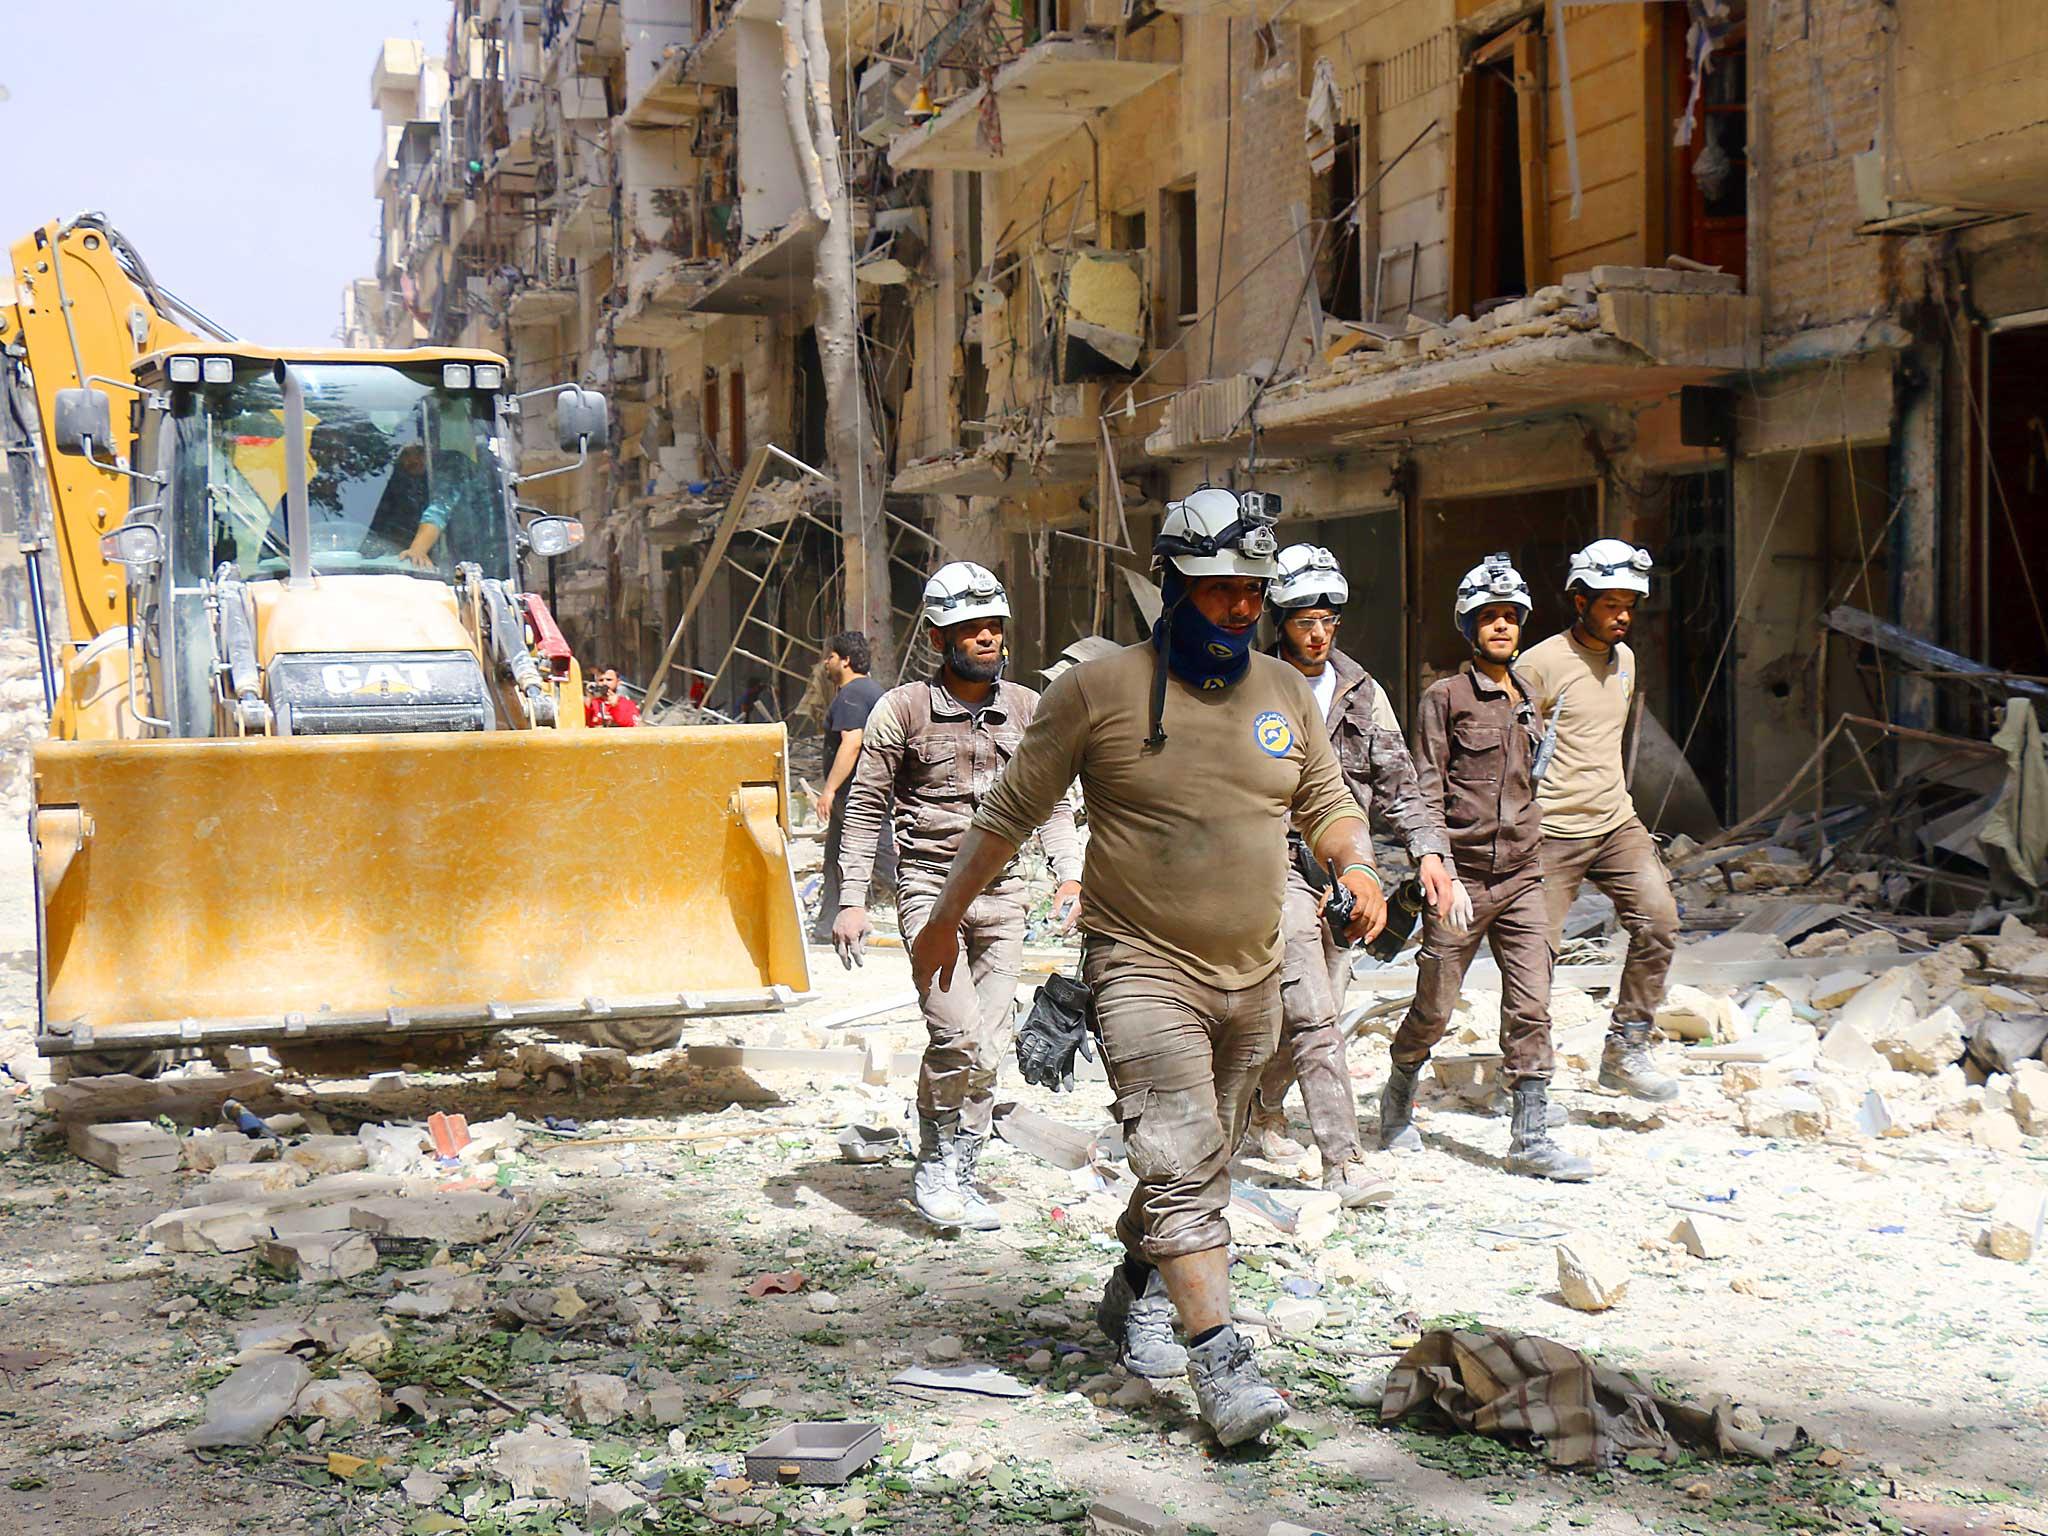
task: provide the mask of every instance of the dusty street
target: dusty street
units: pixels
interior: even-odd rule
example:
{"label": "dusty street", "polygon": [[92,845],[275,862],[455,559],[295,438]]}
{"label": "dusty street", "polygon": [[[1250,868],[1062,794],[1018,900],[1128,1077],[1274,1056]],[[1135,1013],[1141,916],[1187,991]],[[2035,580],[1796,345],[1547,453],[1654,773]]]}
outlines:
{"label": "dusty street", "polygon": [[[1249,1320],[1281,1303],[1261,1356],[1297,1409],[1269,1449],[1217,1455],[1197,1429],[1184,1386],[1155,1391],[1108,1370],[1091,1311],[1111,1256],[1115,1196],[998,1140],[985,1166],[1007,1226],[988,1238],[934,1235],[907,1209],[908,1163],[843,1163],[834,1140],[847,1124],[906,1125],[907,1054],[885,1084],[861,1082],[862,1062],[916,1046],[908,1009],[821,1034],[815,1021],[908,988],[902,952],[884,949],[853,976],[814,950],[818,996],[797,1014],[694,1024],[684,1043],[867,1048],[814,1071],[693,1068],[683,1050],[634,1059],[624,1082],[615,1058],[501,1042],[472,1071],[276,1084],[292,1109],[341,1133],[461,1110],[472,1127],[511,1113],[526,1135],[482,1182],[540,1216],[523,1247],[454,1245],[454,1267],[406,1288],[434,1244],[390,1245],[375,1268],[337,1283],[294,1282],[246,1251],[180,1252],[141,1233],[162,1210],[217,1198],[218,1177],[187,1170],[114,1179],[74,1157],[38,1104],[47,1075],[28,1047],[34,939],[25,854],[13,839],[0,877],[10,1067],[9,1151],[0,1163],[0,1359],[12,1388],[0,1410],[0,1526],[16,1532],[561,1532],[603,1524],[599,1508],[510,1495],[492,1442],[538,1413],[587,1443],[592,1482],[649,1502],[622,1517],[646,1530],[1077,1530],[1092,1500],[1123,1493],[1166,1507],[1194,1530],[1260,1536],[1278,1519],[1325,1531],[1758,1530],[1795,1527],[2048,1529],[2048,1284],[2041,1269],[1973,1251],[1995,1194],[2044,1179],[2042,1142],[1996,1153],[1943,1133],[1796,1141],[1743,1136],[1711,1065],[1689,1067],[1680,1103],[1654,1116],[1561,1072],[1567,1143],[1601,1167],[1593,1184],[1551,1187],[1498,1172],[1505,1120],[1427,1103],[1424,1154],[1389,1162],[1402,1193],[1386,1212],[1346,1215],[1328,1240],[1302,1244],[1240,1219],[1239,1303]],[[1532,1453],[1430,1425],[1385,1430],[1368,1403],[1395,1354],[1424,1327],[1478,1323],[1555,1338],[1701,1405],[1725,1395],[1814,1439],[1776,1466],[1691,1461],[1558,1473]],[[209,1389],[275,1324],[318,1376],[381,1382],[383,1423],[289,1418],[256,1449],[195,1453],[185,1444]],[[742,1452],[787,1420],[848,1418],[882,1424],[885,1454],[844,1488],[812,1490],[735,1482]],[[1589,1315],[1562,1304],[1553,1253],[1557,1239],[1606,1244],[1631,1274],[1618,1305]],[[889,1385],[905,1366],[963,1361],[997,1365],[1023,1385],[1009,1399]],[[1108,1119],[1101,1083],[1066,1098],[1002,1091],[1091,1135]],[[1727,1256],[1701,1261],[1665,1239],[1688,1210],[1722,1214]],[[1364,1039],[1351,1053],[1362,1105],[1386,1068],[1384,1040]],[[794,1269],[804,1278],[794,1294],[747,1295],[755,1276]],[[397,1317],[412,1298],[448,1286],[442,1316]],[[414,1155],[420,1196],[455,1176]],[[632,1404],[608,1409],[590,1376],[610,1377]],[[1284,1186],[1283,1171],[1246,1163],[1243,1176]],[[1891,1500],[1939,1503],[1935,1518]]]}

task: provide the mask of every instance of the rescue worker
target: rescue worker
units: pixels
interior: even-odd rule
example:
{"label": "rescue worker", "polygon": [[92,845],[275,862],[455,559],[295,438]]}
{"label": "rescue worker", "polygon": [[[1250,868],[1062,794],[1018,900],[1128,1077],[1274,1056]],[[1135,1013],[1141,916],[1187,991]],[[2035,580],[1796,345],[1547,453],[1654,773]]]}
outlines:
{"label": "rescue worker", "polygon": [[[957,921],[1078,776],[1092,830],[1086,854],[1083,971],[1136,1187],[1117,1228],[1127,1256],[1112,1275],[1096,1317],[1130,1371],[1155,1378],[1189,1372],[1201,1417],[1225,1446],[1256,1437],[1286,1416],[1288,1404],[1261,1377],[1250,1346],[1232,1327],[1228,1160],[1243,1134],[1255,1081],[1278,1040],[1286,825],[1291,821],[1359,903],[1349,937],[1367,940],[1384,925],[1385,911],[1363,815],[1346,788],[1306,679],[1253,647],[1267,583],[1277,575],[1269,500],[1206,486],[1169,505],[1153,550],[1166,607],[1149,640],[1075,667],[1052,684],[1014,759],[978,812],[911,956],[919,985],[943,985],[958,961]],[[1057,1084],[1070,1072],[1083,1030],[1061,1038],[1039,1033],[1058,1021],[1046,1010],[1020,1030],[1018,1056],[1028,1081]],[[1185,1350],[1173,1338],[1175,1311],[1190,1340]]]}
{"label": "rescue worker", "polygon": [[1535,795],[1543,719],[1513,664],[1532,605],[1526,583],[1505,554],[1495,554],[1464,576],[1455,595],[1455,622],[1473,652],[1457,673],[1433,683],[1418,704],[1413,755],[1424,797],[1448,829],[1456,877],[1446,906],[1425,913],[1415,998],[1392,1043],[1390,1075],[1380,1097],[1380,1145],[1397,1151],[1419,1150],[1422,1142],[1411,1121],[1417,1077],[1432,1048],[1448,1030],[1466,972],[1482,938],[1488,942],[1501,972],[1501,1050],[1513,1100],[1507,1171],[1562,1181],[1584,1181],[1593,1169],[1551,1139],[1548,1089],[1553,1063],[1549,1002],[1554,961],[1543,881],[1542,811]]}
{"label": "rescue worker", "polygon": [[[934,573],[923,590],[922,613],[942,660],[937,676],[905,683],[883,694],[867,718],[861,752],[845,802],[839,865],[840,906],[831,929],[834,946],[849,969],[859,959],[871,928],[866,902],[877,849],[893,801],[897,851],[898,921],[906,942],[913,942],[935,917],[935,901],[970,819],[1012,757],[1040,702],[1035,690],[1001,678],[1008,602],[1000,580],[978,564],[953,561]],[[944,919],[969,952],[967,974],[918,987],[928,1037],[917,1088],[919,1145],[911,1195],[915,1209],[935,1224],[994,1231],[1001,1220],[973,1182],[979,1157],[991,1133],[994,1090],[1018,984],[1027,916],[1022,877],[1010,864],[971,903]],[[1080,856],[1071,804],[1062,793],[1035,824],[1058,882],[1054,908],[1070,922],[1079,897]]]}
{"label": "rescue worker", "polygon": [[1633,806],[1625,776],[1626,741],[1637,681],[1635,658],[1626,641],[1635,604],[1649,592],[1650,553],[1611,537],[1595,541],[1570,558],[1567,592],[1576,613],[1571,627],[1531,648],[1517,667],[1555,736],[1554,755],[1540,784],[1545,878],[1552,947],[1561,947],[1565,919],[1582,881],[1587,879],[1612,900],[1629,944],[1598,1074],[1599,1085],[1653,1102],[1676,1098],[1678,1084],[1655,1070],[1650,1050],[1655,1010],[1662,1000],[1676,942],[1679,915],[1658,850]]}
{"label": "rescue worker", "polygon": [[[1308,679],[1345,780],[1361,807],[1392,826],[1413,858],[1433,911],[1448,911],[1453,882],[1444,862],[1451,849],[1439,810],[1425,802],[1390,702],[1379,684],[1334,642],[1350,589],[1338,562],[1328,549],[1299,543],[1279,551],[1279,577],[1266,592],[1279,632],[1274,652]],[[1353,1208],[1390,1199],[1392,1187],[1369,1173],[1360,1157],[1355,1103],[1340,1018],[1353,955],[1338,944],[1321,916],[1321,893],[1305,876],[1299,838],[1292,834],[1283,916],[1282,1029],[1280,1046],[1261,1078],[1252,1112],[1251,1133],[1267,1156],[1298,1155],[1301,1149],[1286,1137],[1285,1095],[1297,1077],[1322,1165],[1322,1185]]]}

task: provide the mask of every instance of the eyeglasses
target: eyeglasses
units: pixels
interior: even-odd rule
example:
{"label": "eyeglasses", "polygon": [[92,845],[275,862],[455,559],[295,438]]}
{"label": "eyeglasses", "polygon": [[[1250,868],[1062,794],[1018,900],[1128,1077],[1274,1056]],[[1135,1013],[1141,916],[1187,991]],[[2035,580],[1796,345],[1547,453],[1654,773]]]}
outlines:
{"label": "eyeglasses", "polygon": [[1302,632],[1314,632],[1324,630],[1335,632],[1341,621],[1341,617],[1337,615],[1327,616],[1293,616],[1285,620],[1285,627]]}

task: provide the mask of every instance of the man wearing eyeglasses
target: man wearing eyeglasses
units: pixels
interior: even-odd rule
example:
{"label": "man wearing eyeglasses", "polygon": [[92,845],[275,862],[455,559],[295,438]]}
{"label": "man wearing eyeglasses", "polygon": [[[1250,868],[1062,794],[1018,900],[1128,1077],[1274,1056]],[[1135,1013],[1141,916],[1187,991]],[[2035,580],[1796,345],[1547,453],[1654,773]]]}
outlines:
{"label": "man wearing eyeglasses", "polygon": [[1542,816],[1544,878],[1553,952],[1560,947],[1567,914],[1582,882],[1589,879],[1612,901],[1629,944],[1598,1075],[1600,1085],[1654,1103],[1677,1097],[1677,1082],[1656,1072],[1651,1053],[1655,1011],[1661,1002],[1676,944],[1678,914],[1661,858],[1631,799],[1626,777],[1626,743],[1637,683],[1636,660],[1626,641],[1635,607],[1649,592],[1650,552],[1608,537],[1592,542],[1570,559],[1567,590],[1576,614],[1571,627],[1531,648],[1516,664],[1554,738],[1554,752],[1538,787]]}
{"label": "man wearing eyeglasses", "polygon": [[[1385,910],[1363,814],[1345,785],[1307,679],[1254,647],[1267,584],[1278,575],[1270,499],[1207,486],[1168,506],[1153,550],[1166,606],[1150,640],[1074,666],[1051,685],[1011,764],[977,812],[930,918],[911,947],[918,985],[944,984],[958,963],[958,919],[1078,777],[1092,829],[1086,855],[1083,971],[1136,1187],[1116,1229],[1125,1249],[1096,1314],[1131,1371],[1158,1378],[1188,1371],[1201,1417],[1224,1446],[1258,1437],[1288,1413],[1232,1322],[1228,1160],[1242,1137],[1256,1079],[1278,1040],[1286,827],[1291,823],[1358,902],[1349,939],[1367,940],[1384,926]],[[1079,1035],[1041,1056],[1030,1025],[1018,1052],[1028,1080],[1055,1086],[1070,1075]],[[1189,1341],[1185,1349],[1173,1337],[1176,1313]]]}
{"label": "man wearing eyeglasses", "polygon": [[[843,839],[839,852],[839,903],[831,938],[845,965],[858,964],[871,929],[866,905],[875,852],[893,805],[898,861],[898,921],[906,942],[916,942],[928,925],[942,920],[968,951],[968,974],[918,986],[929,1041],[920,1066],[917,1096],[919,1146],[912,1184],[912,1205],[934,1224],[985,1231],[1000,1228],[1000,1217],[974,1182],[978,1161],[992,1130],[994,1092],[1020,974],[1027,913],[1023,879],[1012,861],[960,912],[940,918],[935,901],[971,819],[1011,760],[1040,702],[1035,690],[1001,678],[1009,605],[995,574],[972,562],[951,562],[932,575],[923,593],[923,615],[942,661],[935,677],[908,682],[882,695],[868,717],[852,785],[845,798]],[[1056,913],[1071,927],[1079,901],[1080,854],[1071,804],[1061,792],[1034,826],[1059,884],[1054,899]]]}
{"label": "man wearing eyeglasses", "polygon": [[[1415,768],[1384,689],[1334,642],[1350,590],[1339,563],[1328,549],[1299,543],[1278,552],[1279,577],[1266,593],[1280,634],[1273,652],[1306,677],[1327,726],[1344,779],[1361,806],[1400,836],[1415,863],[1433,912],[1448,912],[1452,891],[1447,830],[1421,794]],[[1369,1172],[1360,1156],[1355,1103],[1340,1020],[1352,955],[1338,944],[1321,917],[1321,895],[1303,873],[1304,851],[1291,833],[1288,884],[1283,918],[1282,1029],[1280,1047],[1260,1078],[1250,1126],[1260,1151],[1270,1157],[1297,1157],[1302,1149],[1288,1138],[1284,1099],[1297,1077],[1322,1165],[1322,1184],[1352,1209],[1390,1199],[1393,1186]]]}

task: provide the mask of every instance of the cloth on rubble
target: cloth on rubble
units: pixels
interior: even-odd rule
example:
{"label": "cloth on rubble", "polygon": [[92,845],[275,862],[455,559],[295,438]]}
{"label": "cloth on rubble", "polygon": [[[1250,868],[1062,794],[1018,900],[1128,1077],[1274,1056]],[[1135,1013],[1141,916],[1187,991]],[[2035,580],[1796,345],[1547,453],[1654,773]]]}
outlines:
{"label": "cloth on rubble", "polygon": [[1682,1452],[1770,1461],[1807,1443],[1807,1433],[1797,1425],[1751,1426],[1734,1403],[1723,1398],[1702,1409],[1658,1395],[1629,1374],[1597,1365],[1583,1354],[1553,1340],[1501,1330],[1434,1330],[1424,1334],[1399,1360],[1390,1374],[1380,1410],[1382,1423],[1392,1424],[1431,1404],[1463,1430],[1496,1438],[1527,1440],[1557,1467],[1604,1466],[1636,1453],[1671,1462]]}
{"label": "cloth on rubble", "polygon": [[2013,698],[2006,705],[2004,722],[1992,740],[2006,756],[2008,767],[2003,791],[1977,836],[1987,855],[1995,884],[2008,883],[2037,891],[2043,884],[2044,860],[2048,860],[2048,757],[2035,710],[2026,699]]}

